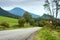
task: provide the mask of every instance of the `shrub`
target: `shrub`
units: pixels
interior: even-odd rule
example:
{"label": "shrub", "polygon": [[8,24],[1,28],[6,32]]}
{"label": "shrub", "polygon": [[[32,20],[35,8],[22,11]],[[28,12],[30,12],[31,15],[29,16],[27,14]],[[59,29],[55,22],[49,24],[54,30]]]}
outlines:
{"label": "shrub", "polygon": [[40,27],[44,27],[42,26],[48,25],[48,22],[46,21],[38,21],[34,24]]}
{"label": "shrub", "polygon": [[19,28],[19,25],[12,25],[12,28]]}
{"label": "shrub", "polygon": [[26,23],[25,22],[24,27],[31,27],[30,23]]}
{"label": "shrub", "polygon": [[25,18],[23,17],[19,19],[18,22],[19,26],[22,27],[23,27],[25,22]]}
{"label": "shrub", "polygon": [[8,28],[10,27],[9,23],[5,21],[3,21],[0,25],[5,27]]}

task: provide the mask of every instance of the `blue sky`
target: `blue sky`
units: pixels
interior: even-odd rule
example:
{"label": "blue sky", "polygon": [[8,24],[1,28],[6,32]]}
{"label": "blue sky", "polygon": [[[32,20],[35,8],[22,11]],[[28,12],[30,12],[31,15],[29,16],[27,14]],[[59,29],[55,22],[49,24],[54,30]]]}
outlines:
{"label": "blue sky", "polygon": [[42,15],[45,13],[44,6],[43,8],[44,2],[46,0],[0,0],[0,7],[1,7],[6,10],[10,10],[16,7],[19,7],[25,10],[30,12],[41,16]]}

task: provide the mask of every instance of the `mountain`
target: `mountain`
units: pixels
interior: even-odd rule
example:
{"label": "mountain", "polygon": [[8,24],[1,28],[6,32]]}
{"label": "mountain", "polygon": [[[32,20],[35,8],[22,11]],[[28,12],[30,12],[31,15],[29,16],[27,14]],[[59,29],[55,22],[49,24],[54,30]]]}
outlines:
{"label": "mountain", "polygon": [[40,17],[43,19],[50,19],[54,18],[55,19],[52,15],[44,14]]}
{"label": "mountain", "polygon": [[10,13],[20,16],[22,16],[25,12],[26,11],[20,8],[17,7],[9,11]]}
{"label": "mountain", "polygon": [[[24,14],[24,13],[28,12],[20,8],[17,7],[9,11],[11,13],[19,16],[23,16]],[[34,18],[36,18],[40,16],[29,12],[32,16]]]}
{"label": "mountain", "polygon": [[0,6],[0,16],[3,16],[15,18],[19,18],[19,16],[12,14],[7,11],[3,10]]}
{"label": "mountain", "polygon": [[37,15],[36,15],[32,13],[29,14],[31,14],[33,18],[37,18],[41,16]]}

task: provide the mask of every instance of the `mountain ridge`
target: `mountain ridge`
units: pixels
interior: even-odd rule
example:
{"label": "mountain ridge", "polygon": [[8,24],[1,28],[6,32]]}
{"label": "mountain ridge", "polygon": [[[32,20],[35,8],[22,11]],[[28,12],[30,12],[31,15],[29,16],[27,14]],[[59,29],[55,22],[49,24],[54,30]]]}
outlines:
{"label": "mountain ridge", "polygon": [[33,18],[41,17],[40,16],[29,12],[21,8],[17,7],[13,8],[13,9],[9,11],[11,13],[19,16],[23,16],[25,12],[27,12],[32,15]]}
{"label": "mountain ridge", "polygon": [[[10,12],[12,13],[1,8],[0,8],[0,16],[7,16],[7,17],[12,17],[12,18],[19,18],[24,15],[23,15],[25,12],[27,12],[27,11],[24,10],[23,9],[17,8],[17,10],[15,10],[16,8],[12,10],[15,10],[14,12],[16,11],[20,12],[20,10],[22,10],[22,12],[24,12],[24,13],[20,13],[20,15],[19,14],[18,15]],[[33,18],[37,18],[39,17],[44,19],[51,19],[52,16],[48,15],[48,14],[44,14],[42,16],[36,15],[35,14],[28,12],[29,13],[32,15]],[[19,11],[18,10],[19,10]],[[22,15],[21,14],[22,14]],[[21,16],[20,15],[21,15]],[[54,18],[54,17],[53,18]]]}
{"label": "mountain ridge", "polygon": [[3,16],[15,18],[19,18],[19,16],[12,14],[9,12],[5,10],[0,7],[0,16]]}

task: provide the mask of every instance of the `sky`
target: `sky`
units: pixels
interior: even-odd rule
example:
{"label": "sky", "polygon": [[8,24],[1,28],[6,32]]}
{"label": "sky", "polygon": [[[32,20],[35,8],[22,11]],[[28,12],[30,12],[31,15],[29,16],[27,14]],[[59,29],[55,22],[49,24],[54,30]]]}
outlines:
{"label": "sky", "polygon": [[45,0],[0,0],[0,7],[1,7],[5,10],[10,10],[16,7],[22,8],[23,9],[27,11],[41,16],[42,15],[45,13],[44,6],[43,7],[44,3]]}

